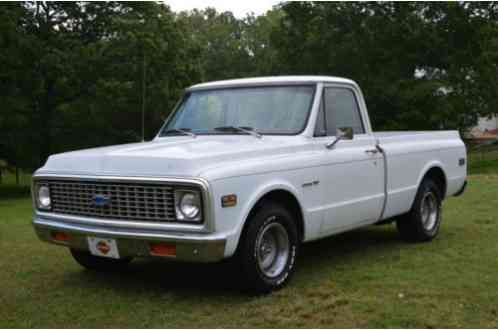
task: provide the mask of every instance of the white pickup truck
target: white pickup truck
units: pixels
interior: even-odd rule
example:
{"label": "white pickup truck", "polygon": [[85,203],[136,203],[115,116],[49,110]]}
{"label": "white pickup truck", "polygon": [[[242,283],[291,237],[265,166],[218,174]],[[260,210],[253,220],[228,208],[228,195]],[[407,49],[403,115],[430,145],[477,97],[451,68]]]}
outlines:
{"label": "white pickup truck", "polygon": [[122,268],[135,257],[157,257],[196,262],[213,262],[232,257],[240,264],[244,281],[257,291],[266,292],[284,285],[292,274],[300,244],[368,225],[395,221],[402,238],[411,241],[429,241],[437,235],[441,219],[441,204],[444,198],[462,193],[466,183],[466,149],[457,131],[409,132],[373,132],[361,90],[353,80],[334,77],[308,76],[289,76],[231,80],[197,84],[188,89],[153,141],[92,149],[53,155],[33,176],[34,226],[40,239],[68,247],[77,262],[91,270],[113,270]]}

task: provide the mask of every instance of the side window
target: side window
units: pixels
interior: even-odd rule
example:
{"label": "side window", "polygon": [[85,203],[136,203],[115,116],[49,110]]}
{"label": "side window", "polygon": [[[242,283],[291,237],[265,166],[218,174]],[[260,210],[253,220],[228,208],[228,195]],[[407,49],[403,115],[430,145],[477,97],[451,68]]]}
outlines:
{"label": "side window", "polygon": [[314,135],[315,137],[326,136],[327,134],[325,118],[324,106],[323,97],[321,98],[319,110],[315,126],[315,130]]}
{"label": "side window", "polygon": [[354,134],[363,134],[365,131],[361,120],[359,108],[354,94],[351,90],[344,88],[325,88],[324,92],[325,114],[328,135],[335,136],[337,128],[346,127],[352,127]]}

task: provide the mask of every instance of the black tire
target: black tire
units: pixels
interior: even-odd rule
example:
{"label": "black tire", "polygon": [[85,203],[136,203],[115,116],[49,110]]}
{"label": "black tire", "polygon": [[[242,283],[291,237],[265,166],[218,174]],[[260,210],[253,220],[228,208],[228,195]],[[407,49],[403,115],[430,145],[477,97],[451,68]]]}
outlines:
{"label": "black tire", "polygon": [[[289,211],[281,205],[271,202],[267,202],[259,208],[253,216],[247,220],[247,226],[242,235],[237,258],[244,276],[250,289],[254,292],[259,293],[268,293],[274,290],[282,288],[289,280],[294,271],[295,261],[298,251],[300,243],[295,221]],[[287,236],[288,248],[287,258],[277,257],[270,263],[270,269],[262,269],[260,258],[264,258],[263,255],[268,255],[272,252],[264,249],[263,238],[274,237],[268,241],[273,241],[274,245],[275,251],[286,250],[284,230]],[[276,274],[268,275],[274,267]],[[281,258],[277,262],[277,258]]]}
{"label": "black tire", "polygon": [[[399,217],[396,222],[398,231],[403,239],[410,242],[422,242],[429,241],[435,238],[438,234],[441,222],[441,210],[442,200],[441,191],[438,185],[431,179],[427,178],[422,181],[411,209],[408,213]],[[423,207],[424,202],[432,205],[429,199],[434,201],[434,207]],[[428,213],[423,211],[429,209]]]}
{"label": "black tire", "polygon": [[87,251],[80,250],[74,249],[70,249],[71,254],[75,261],[79,264],[85,268],[93,271],[106,272],[119,271],[124,269],[131,262],[132,258],[128,257],[119,259],[114,259],[96,256],[92,255]]}

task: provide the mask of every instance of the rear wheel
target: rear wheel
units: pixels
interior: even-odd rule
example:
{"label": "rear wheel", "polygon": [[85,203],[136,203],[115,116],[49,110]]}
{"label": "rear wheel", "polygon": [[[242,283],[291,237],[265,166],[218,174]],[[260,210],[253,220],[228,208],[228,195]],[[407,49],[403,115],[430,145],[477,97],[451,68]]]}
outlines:
{"label": "rear wheel", "polygon": [[420,186],[411,210],[406,214],[400,217],[397,221],[397,228],[400,234],[405,240],[413,242],[428,241],[436,237],[439,231],[441,219],[441,210],[442,198],[440,190],[437,184],[432,179],[424,179]]}
{"label": "rear wheel", "polygon": [[238,256],[243,271],[248,283],[253,290],[259,293],[266,293],[284,286],[289,280],[294,271],[295,261],[299,244],[299,240],[296,226],[293,218],[289,211],[280,205],[275,203],[265,203],[255,214],[252,218],[248,219],[249,223],[242,237],[240,249]]}
{"label": "rear wheel", "polygon": [[95,271],[115,271],[122,270],[131,262],[132,258],[128,257],[119,259],[114,259],[102,257],[95,256],[86,251],[73,249],[70,249],[71,254],[75,261],[82,266],[87,269]]}

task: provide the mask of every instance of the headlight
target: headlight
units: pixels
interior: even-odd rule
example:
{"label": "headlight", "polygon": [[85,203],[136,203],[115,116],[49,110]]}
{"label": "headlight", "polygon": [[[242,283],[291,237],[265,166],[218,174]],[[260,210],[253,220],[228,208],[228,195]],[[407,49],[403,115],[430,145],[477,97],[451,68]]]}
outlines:
{"label": "headlight", "polygon": [[38,206],[40,209],[44,209],[46,210],[51,208],[51,204],[50,191],[48,186],[42,185],[38,186],[37,197],[37,202]]}
{"label": "headlight", "polygon": [[185,190],[175,191],[175,204],[176,216],[177,220],[182,221],[191,221],[200,222],[202,219],[201,204],[201,200],[199,192],[195,191]]}

